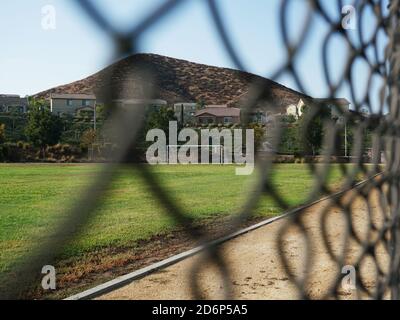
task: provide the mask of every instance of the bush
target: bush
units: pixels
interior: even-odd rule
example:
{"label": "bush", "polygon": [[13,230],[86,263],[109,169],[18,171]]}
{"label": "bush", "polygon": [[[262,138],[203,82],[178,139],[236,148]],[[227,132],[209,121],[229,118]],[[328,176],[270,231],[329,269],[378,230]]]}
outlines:
{"label": "bush", "polygon": [[67,145],[59,144],[52,146],[48,146],[41,151],[40,148],[34,147],[28,143],[22,142],[21,141],[17,143],[7,143],[0,145],[0,161],[15,162],[40,162],[42,158],[46,162],[76,162],[76,159],[82,157],[82,149],[78,147]]}
{"label": "bush", "polygon": [[0,145],[0,161],[2,161],[2,162],[6,160],[6,152],[5,147],[4,145]]}
{"label": "bush", "polygon": [[3,157],[4,157],[3,161],[14,162],[21,162],[23,159],[23,151],[21,148],[20,149],[16,143],[5,143],[3,146]]}
{"label": "bush", "polygon": [[97,134],[95,130],[93,129],[87,129],[82,135],[80,139],[80,144],[83,148],[87,149],[90,146],[95,143],[97,138]]}
{"label": "bush", "polygon": [[295,159],[293,155],[276,155],[274,161],[276,163],[295,163]]}
{"label": "bush", "polygon": [[0,124],[0,144],[3,144],[5,142],[6,138],[5,130],[5,126],[4,124]]}

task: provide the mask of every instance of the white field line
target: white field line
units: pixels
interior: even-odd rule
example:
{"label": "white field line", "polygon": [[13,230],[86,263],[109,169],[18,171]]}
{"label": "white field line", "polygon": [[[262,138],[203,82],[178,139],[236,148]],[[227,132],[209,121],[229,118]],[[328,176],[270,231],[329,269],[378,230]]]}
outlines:
{"label": "white field line", "polygon": [[310,203],[289,210],[278,216],[264,220],[258,223],[223,237],[199,246],[171,257],[150,265],[146,267],[116,278],[87,290],[67,298],[64,300],[78,300],[91,299],[115,290],[128,284],[149,274],[177,263],[183,260],[195,255],[208,247],[215,245],[219,245],[249,232],[257,229],[294,214],[300,211],[313,206],[318,203],[340,196],[342,194],[360,186],[382,174],[382,172],[376,174],[371,177],[356,184],[351,188],[334,193],[328,196],[323,197]]}

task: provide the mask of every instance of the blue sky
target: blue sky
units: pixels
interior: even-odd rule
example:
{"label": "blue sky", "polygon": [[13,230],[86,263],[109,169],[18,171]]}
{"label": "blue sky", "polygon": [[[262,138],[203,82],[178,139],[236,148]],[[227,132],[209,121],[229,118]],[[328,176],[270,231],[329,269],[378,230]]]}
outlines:
{"label": "blue sky", "polygon": [[[82,11],[73,0],[1,0],[0,5],[0,27],[2,47],[0,51],[0,93],[33,94],[51,87],[74,81],[86,77],[108,65],[113,57],[112,43]],[[206,64],[227,67],[234,67],[221,44],[207,10],[205,0],[184,0],[182,5],[165,17],[145,33],[139,44],[139,51],[156,53]],[[217,3],[222,13],[231,37],[248,71],[264,76],[269,77],[286,58],[279,30],[279,0],[218,0]],[[316,97],[323,97],[328,93],[322,70],[322,57],[320,51],[327,29],[325,24],[316,19],[305,47],[297,61],[301,78],[305,85],[306,93]],[[143,17],[161,4],[164,0],[92,0],[119,30],[126,30],[129,26],[137,24]],[[289,33],[291,39],[296,39],[304,19],[306,8],[304,0],[293,1],[288,11],[290,24]],[[343,68],[347,50],[339,37],[331,42],[330,67],[336,80]],[[41,23],[43,16],[41,11],[44,5],[53,5],[56,10],[56,30],[43,30]],[[366,89],[367,67],[361,62],[354,68],[357,75],[356,96],[362,96]],[[334,18],[341,16],[335,1],[326,1],[327,9]],[[373,15],[367,13],[364,24],[367,35],[371,33],[374,22]],[[283,76],[277,81],[292,88],[298,89],[293,80],[287,76]],[[352,101],[350,93],[345,87],[338,93]],[[356,31],[348,30],[352,37],[356,38]]]}

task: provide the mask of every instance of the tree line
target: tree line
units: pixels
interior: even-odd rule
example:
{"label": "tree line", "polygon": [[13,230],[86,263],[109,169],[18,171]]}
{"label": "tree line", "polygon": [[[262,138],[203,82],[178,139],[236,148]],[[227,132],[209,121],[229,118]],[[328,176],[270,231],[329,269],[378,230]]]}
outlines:
{"label": "tree line", "polygon": [[[86,153],[93,144],[102,144],[111,140],[102,129],[107,121],[109,112],[103,105],[97,108],[97,131],[93,127],[93,115],[67,116],[61,117],[52,113],[44,100],[31,100],[29,110],[25,117],[23,124],[19,124],[17,137],[21,138],[39,151],[44,159],[46,147],[62,143],[77,146],[81,149],[82,153]],[[338,119],[333,117],[330,108],[322,108],[315,110],[305,105],[299,118],[287,114],[278,117],[277,123],[280,127],[280,137],[276,153],[294,155],[317,155],[322,152],[323,142],[326,135],[326,124],[330,122],[338,123]],[[140,152],[145,152],[148,144],[145,138],[147,130],[158,128],[168,131],[169,121],[177,121],[173,110],[167,107],[163,107],[157,110],[151,107],[143,118],[143,126],[139,133],[138,143],[136,147]],[[339,130],[336,139],[335,154],[344,156],[345,139],[347,143],[347,149],[352,150],[354,131],[357,126],[355,121],[349,120],[346,129],[346,136],[343,128]],[[264,125],[251,123],[246,127],[254,129],[256,148],[269,139],[274,130],[270,124]],[[7,124],[0,119],[0,159],[4,159],[5,144],[15,142],[7,136]],[[364,141],[365,149],[371,146],[371,131],[365,130]]]}

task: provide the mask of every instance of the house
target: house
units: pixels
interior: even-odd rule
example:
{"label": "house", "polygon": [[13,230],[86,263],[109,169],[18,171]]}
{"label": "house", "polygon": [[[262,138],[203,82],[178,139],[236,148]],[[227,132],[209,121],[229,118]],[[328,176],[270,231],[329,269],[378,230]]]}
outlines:
{"label": "house", "polygon": [[222,124],[226,125],[231,124],[239,124],[241,120],[240,117],[240,109],[232,107],[227,107],[227,105],[209,105],[202,109],[196,111],[195,116],[198,124]]}
{"label": "house", "polygon": [[152,112],[159,111],[161,108],[169,106],[168,105],[167,101],[160,99],[148,99],[132,98],[126,99],[114,99],[113,102],[117,108],[124,111],[136,108],[143,108],[148,112]]}
{"label": "house", "polygon": [[131,107],[140,106],[146,106],[155,110],[157,110],[162,107],[166,107],[168,105],[167,101],[160,99],[146,99],[133,98],[129,99],[121,99],[113,100],[113,101],[118,107],[122,107],[124,109]]}
{"label": "house", "polygon": [[251,123],[256,123],[261,125],[265,125],[269,123],[275,119],[275,117],[279,116],[279,114],[275,114],[270,111],[266,111],[262,109],[255,109],[257,110],[253,110],[250,112],[249,121]]}
{"label": "house", "polygon": [[306,105],[303,99],[299,99],[298,103],[296,104],[290,104],[286,109],[286,115],[294,116],[297,120],[302,114],[302,107]]}
{"label": "house", "polygon": [[350,107],[350,103],[347,99],[341,98],[330,98],[326,99],[323,98],[319,99],[306,100],[300,99],[297,104],[293,104],[289,105],[286,109],[286,115],[292,115],[297,119],[303,114],[302,110],[305,105],[323,106],[331,109],[332,117],[338,117],[345,112],[349,111]]}
{"label": "house", "polygon": [[87,94],[50,94],[50,104],[51,112],[58,115],[67,114],[75,114],[82,110],[93,110],[96,105],[96,96]]}
{"label": "house", "polygon": [[323,105],[330,109],[332,117],[338,118],[342,116],[344,113],[349,112],[350,108],[350,103],[347,99],[343,98],[333,98],[329,99],[313,99],[313,101],[317,106],[321,106]]}
{"label": "house", "polygon": [[184,103],[175,103],[173,108],[175,113],[175,115],[179,122],[183,124],[194,124],[196,121],[196,111],[198,108],[198,104],[196,103],[191,102],[188,102]]}
{"label": "house", "polygon": [[28,110],[29,103],[27,97],[23,98],[22,99],[19,95],[1,94],[0,95],[0,112],[7,113],[15,112],[22,113],[26,113]]}

